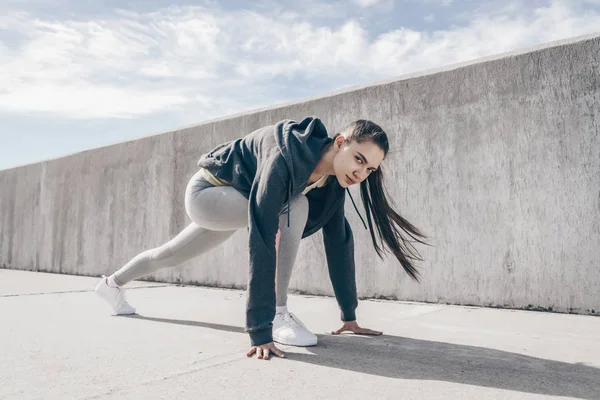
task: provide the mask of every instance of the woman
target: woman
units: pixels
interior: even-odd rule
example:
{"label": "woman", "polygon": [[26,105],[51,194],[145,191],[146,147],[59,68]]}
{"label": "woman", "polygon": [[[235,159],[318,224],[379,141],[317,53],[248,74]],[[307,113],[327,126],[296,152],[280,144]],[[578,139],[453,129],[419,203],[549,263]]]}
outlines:
{"label": "woman", "polygon": [[131,314],[136,312],[126,301],[121,287],[131,281],[166,267],[175,267],[222,243],[240,228],[247,228],[249,233],[249,275],[246,320],[246,330],[250,336],[252,349],[246,355],[257,354],[259,359],[269,359],[271,352],[280,357],[286,356],[272,342],[300,346],[316,345],[317,339],[287,307],[287,291],[300,240],[322,229],[330,278],[341,313],[342,327],[333,333],[338,334],[345,331],[378,335],[382,332],[360,328],[356,321],[357,297],[355,279],[353,233],[344,214],[345,190],[349,194],[356,211],[360,215],[347,187],[359,183],[371,236],[377,254],[382,258],[382,249],[375,234],[384,242],[412,278],[418,281],[418,274],[410,259],[420,259],[411,252],[412,247],[398,228],[420,243],[423,235],[390,207],[383,189],[383,179],[380,165],[389,151],[387,135],[376,123],[358,119],[332,138],[319,118],[308,117],[298,123],[289,119],[258,129],[242,138],[222,144],[202,156],[198,162],[200,169],[189,181],[185,195],[185,206],[192,223],[168,243],[137,255],[122,268],[98,284],[95,291],[112,306],[115,314]]}

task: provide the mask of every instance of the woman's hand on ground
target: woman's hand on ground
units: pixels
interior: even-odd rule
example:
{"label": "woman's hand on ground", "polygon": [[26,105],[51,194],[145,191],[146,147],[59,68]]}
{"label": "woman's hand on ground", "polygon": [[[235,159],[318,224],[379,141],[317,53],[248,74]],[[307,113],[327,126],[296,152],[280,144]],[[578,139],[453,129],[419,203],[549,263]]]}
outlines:
{"label": "woman's hand on ground", "polygon": [[335,331],[331,332],[332,335],[337,335],[342,333],[348,331],[352,332],[356,334],[373,335],[382,335],[383,332],[373,330],[364,328],[362,328],[358,325],[356,321],[347,321],[343,323],[342,327]]}
{"label": "woman's hand on ground", "polygon": [[255,353],[257,354],[257,358],[260,359],[268,360],[271,354],[275,354],[281,358],[285,358],[285,354],[275,346],[273,342],[272,342],[257,346],[253,346],[247,354],[248,357],[251,357]]}

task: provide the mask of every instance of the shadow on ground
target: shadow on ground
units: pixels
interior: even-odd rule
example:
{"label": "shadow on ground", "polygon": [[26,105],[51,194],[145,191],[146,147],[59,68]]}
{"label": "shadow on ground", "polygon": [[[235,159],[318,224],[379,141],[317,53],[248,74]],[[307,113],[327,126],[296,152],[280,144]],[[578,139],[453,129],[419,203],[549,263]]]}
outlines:
{"label": "shadow on ground", "polygon": [[[582,364],[573,364],[543,359],[510,352],[479,347],[423,340],[386,335],[376,337],[347,334],[342,335],[318,335],[319,345],[308,348],[310,354],[285,353],[289,360],[391,378],[433,380],[501,389],[552,396],[562,396],[585,399],[600,399],[600,369]],[[128,318],[157,322],[185,325],[245,334],[244,328],[240,327],[195,321],[168,319],[133,315]]]}

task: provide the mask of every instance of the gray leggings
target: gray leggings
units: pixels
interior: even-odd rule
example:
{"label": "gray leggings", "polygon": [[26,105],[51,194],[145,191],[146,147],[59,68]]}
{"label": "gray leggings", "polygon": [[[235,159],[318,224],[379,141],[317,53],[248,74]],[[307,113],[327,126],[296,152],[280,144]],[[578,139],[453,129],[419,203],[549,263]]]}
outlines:
{"label": "gray leggings", "polygon": [[[236,230],[248,226],[248,200],[232,186],[214,186],[203,178],[199,170],[189,181],[185,194],[185,205],[186,211],[192,222],[181,232],[171,240],[159,247],[145,251],[137,255],[113,275],[115,282],[121,286],[133,280],[155,272],[160,269],[168,267],[175,267],[198,256],[222,243],[234,234]],[[287,305],[287,292],[300,241],[307,221],[309,204],[306,197],[301,194],[292,199],[292,206],[290,216],[290,227],[287,226],[287,207],[280,211],[279,230],[276,243],[277,259],[276,280],[277,306]]]}

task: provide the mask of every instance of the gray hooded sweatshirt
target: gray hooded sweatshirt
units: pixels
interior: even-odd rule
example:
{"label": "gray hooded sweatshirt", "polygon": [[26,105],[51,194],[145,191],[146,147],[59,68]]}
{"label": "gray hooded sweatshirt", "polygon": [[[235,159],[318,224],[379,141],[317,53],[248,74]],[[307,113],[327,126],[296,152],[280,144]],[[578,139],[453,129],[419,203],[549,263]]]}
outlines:
{"label": "gray hooded sweatshirt", "polygon": [[[320,119],[308,116],[299,123],[291,120],[283,120],[274,125],[262,127],[241,138],[222,144],[202,156],[198,162],[198,166],[206,169],[214,175],[228,182],[249,200],[249,274],[246,319],[246,329],[254,346],[272,342],[272,324],[275,314],[276,297],[275,288],[276,257],[275,240],[278,229],[280,211],[289,204],[290,199],[303,192],[326,146],[333,141]],[[357,304],[353,236],[351,228],[344,214],[345,192],[336,179],[331,179],[325,187],[313,189],[306,194],[309,204],[309,214],[302,238],[308,237],[322,228],[329,274],[337,301],[340,308],[342,321],[354,321]],[[289,225],[289,207],[287,207]]]}

